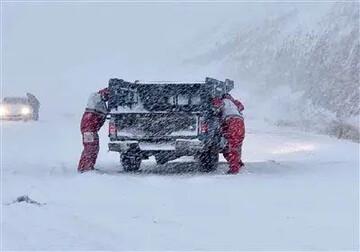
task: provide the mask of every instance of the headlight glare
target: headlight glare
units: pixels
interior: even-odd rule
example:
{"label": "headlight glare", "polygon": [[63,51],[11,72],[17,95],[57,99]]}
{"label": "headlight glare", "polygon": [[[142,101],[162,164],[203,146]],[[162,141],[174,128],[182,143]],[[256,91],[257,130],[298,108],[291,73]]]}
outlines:
{"label": "headlight glare", "polygon": [[4,116],[8,114],[8,111],[6,107],[4,106],[0,106],[0,116]]}
{"label": "headlight glare", "polygon": [[21,110],[21,114],[26,115],[27,115],[31,113],[31,109],[28,107],[23,107]]}

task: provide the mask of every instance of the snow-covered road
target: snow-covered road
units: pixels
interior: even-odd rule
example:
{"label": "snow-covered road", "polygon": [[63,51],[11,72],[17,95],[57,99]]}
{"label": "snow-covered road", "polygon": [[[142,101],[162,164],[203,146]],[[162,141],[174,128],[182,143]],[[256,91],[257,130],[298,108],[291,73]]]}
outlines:
{"label": "snow-covered road", "polygon": [[[359,250],[359,144],[332,139],[328,137],[280,128],[263,127],[252,121],[247,122],[247,134],[244,149],[245,172],[236,176],[223,175],[227,165],[223,162],[216,173],[202,174],[195,170],[180,172],[187,167],[194,168],[194,164],[177,162],[161,166],[155,166],[152,160],[143,163],[142,168],[147,172],[136,174],[117,173],[121,168],[117,163],[118,155],[106,152],[107,136],[106,126],[101,133],[102,147],[98,162],[99,168],[107,172],[103,174],[76,174],[76,167],[81,149],[81,141],[78,127],[79,117],[65,116],[59,119],[44,119],[37,123],[14,123],[4,122],[2,128],[2,250],[226,250]],[[45,204],[40,206],[32,204],[12,202],[21,195],[27,195],[32,199]]]}

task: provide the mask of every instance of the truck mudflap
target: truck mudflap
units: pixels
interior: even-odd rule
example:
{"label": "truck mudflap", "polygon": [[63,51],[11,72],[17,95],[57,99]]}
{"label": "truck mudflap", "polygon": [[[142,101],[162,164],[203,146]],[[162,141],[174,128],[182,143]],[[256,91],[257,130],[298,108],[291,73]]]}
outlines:
{"label": "truck mudflap", "polygon": [[133,148],[139,149],[143,152],[154,153],[165,151],[169,152],[174,152],[180,155],[192,155],[201,151],[204,147],[204,143],[197,139],[178,139],[173,142],[165,144],[163,143],[154,143],[134,141],[113,141],[108,144],[109,150],[110,151],[118,152],[122,153],[127,151]]}

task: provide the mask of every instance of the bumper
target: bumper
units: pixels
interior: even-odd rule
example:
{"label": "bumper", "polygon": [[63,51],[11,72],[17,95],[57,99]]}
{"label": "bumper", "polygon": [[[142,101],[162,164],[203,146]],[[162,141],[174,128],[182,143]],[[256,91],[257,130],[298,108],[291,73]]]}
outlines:
{"label": "bumper", "polygon": [[31,114],[25,115],[19,114],[15,114],[17,115],[5,115],[0,117],[0,120],[19,121],[17,120],[29,120],[33,118],[33,115]]}
{"label": "bumper", "polygon": [[131,148],[141,149],[139,150],[143,153],[151,154],[150,155],[162,152],[172,152],[178,155],[193,155],[202,151],[205,147],[204,143],[197,139],[177,139],[177,140],[170,142],[157,143],[136,141],[113,141],[108,144],[109,151],[120,152],[125,152]]}

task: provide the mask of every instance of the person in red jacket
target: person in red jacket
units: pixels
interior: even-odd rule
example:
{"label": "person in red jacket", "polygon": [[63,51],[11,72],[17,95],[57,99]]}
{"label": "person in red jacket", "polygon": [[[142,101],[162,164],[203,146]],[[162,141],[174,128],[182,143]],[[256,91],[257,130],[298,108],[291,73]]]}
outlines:
{"label": "person in red jacket", "polygon": [[94,166],[96,162],[99,150],[99,139],[98,132],[105,122],[106,120],[107,110],[106,101],[108,101],[109,96],[108,89],[106,88],[101,90],[96,93],[92,93],[89,98],[86,108],[81,121],[80,128],[82,136],[82,141],[84,148],[81,155],[77,170],[82,173],[87,171],[94,170]]}
{"label": "person in red jacket", "polygon": [[227,143],[223,151],[223,154],[229,165],[229,169],[228,174],[237,174],[242,166],[244,165],[241,159],[241,151],[243,142],[245,135],[245,128],[244,119],[242,113],[244,109],[243,104],[239,101],[235,99],[229,94],[225,94],[220,98],[213,98],[213,102],[215,106],[219,110],[219,114],[221,127],[221,132],[227,141]]}

